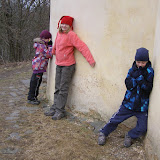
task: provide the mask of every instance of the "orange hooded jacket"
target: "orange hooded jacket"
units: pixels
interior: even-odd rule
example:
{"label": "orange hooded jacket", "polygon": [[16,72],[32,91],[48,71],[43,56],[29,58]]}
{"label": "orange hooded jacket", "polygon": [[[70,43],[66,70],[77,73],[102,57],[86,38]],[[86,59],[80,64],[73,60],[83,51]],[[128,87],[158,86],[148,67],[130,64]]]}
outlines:
{"label": "orange hooded jacket", "polygon": [[67,33],[60,33],[58,32],[56,37],[54,45],[52,50],[52,54],[55,55],[56,55],[56,65],[63,66],[68,66],[72,65],[76,63],[74,55],[74,48],[77,48],[79,50],[89,63],[89,64],[93,64],[95,61],[89,49],[86,44],[82,41],[81,41],[77,35],[77,34],[72,31],[70,31],[66,34]]}

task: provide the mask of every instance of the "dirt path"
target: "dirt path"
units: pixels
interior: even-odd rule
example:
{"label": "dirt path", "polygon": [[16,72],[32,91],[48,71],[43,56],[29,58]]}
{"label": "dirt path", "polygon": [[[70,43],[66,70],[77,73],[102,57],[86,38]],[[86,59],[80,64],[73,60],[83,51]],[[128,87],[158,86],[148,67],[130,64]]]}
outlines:
{"label": "dirt path", "polygon": [[73,111],[69,111],[67,118],[57,121],[53,121],[50,117],[46,117],[43,113],[46,108],[42,106],[47,103],[45,95],[46,80],[44,75],[44,80],[40,89],[40,94],[39,98],[42,103],[38,106],[28,105],[26,102],[29,82],[32,71],[31,70],[31,64],[26,62],[16,64],[10,64],[6,66],[1,66],[0,71],[0,86],[1,90],[0,95],[0,160],[146,160],[141,140],[137,141],[129,148],[123,147],[123,141],[125,132],[129,129],[120,124],[119,128],[110,135],[105,146],[101,146],[97,145],[97,131],[106,123],[100,120],[100,116],[92,111],[84,114]]}

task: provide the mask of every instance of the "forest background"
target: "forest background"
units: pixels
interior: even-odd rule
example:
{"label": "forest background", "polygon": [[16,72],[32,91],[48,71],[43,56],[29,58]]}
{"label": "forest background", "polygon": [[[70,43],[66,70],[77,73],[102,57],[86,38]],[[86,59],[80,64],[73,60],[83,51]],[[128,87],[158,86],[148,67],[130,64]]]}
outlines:
{"label": "forest background", "polygon": [[50,0],[1,0],[0,3],[0,63],[13,62],[17,62],[30,60],[34,56],[33,43],[33,39],[37,37],[39,37],[41,31],[45,29],[49,30],[50,12]]}

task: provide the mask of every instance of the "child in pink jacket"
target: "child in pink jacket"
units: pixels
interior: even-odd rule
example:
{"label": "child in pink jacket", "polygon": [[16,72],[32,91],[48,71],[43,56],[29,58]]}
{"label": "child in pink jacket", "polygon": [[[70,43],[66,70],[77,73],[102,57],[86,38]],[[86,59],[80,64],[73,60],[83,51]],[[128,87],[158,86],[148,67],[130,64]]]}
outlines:
{"label": "child in pink jacket", "polygon": [[30,82],[30,86],[28,94],[28,101],[26,101],[30,104],[37,105],[41,102],[37,99],[37,97],[39,93],[39,88],[42,81],[42,77],[44,72],[46,72],[47,67],[49,58],[52,58],[52,45],[50,44],[51,42],[51,36],[52,36],[50,32],[46,30],[43,30],[40,35],[40,38],[35,38],[34,41],[34,46],[33,46],[35,49],[36,50],[34,58],[32,60],[32,65],[33,73]]}
{"label": "child in pink jacket", "polygon": [[80,40],[76,33],[73,32],[73,20],[75,19],[69,16],[64,16],[59,20],[58,25],[59,31],[58,31],[52,51],[52,54],[56,56],[56,69],[55,88],[54,99],[54,103],[48,112],[45,113],[46,116],[52,116],[53,121],[54,120],[58,120],[64,117],[65,115],[65,105],[66,105],[69,88],[70,83],[72,79],[72,77],[75,71],[75,65],[76,63],[74,55],[74,48],[77,48],[93,68],[95,65],[95,61],[90,51],[87,46],[84,42]]}

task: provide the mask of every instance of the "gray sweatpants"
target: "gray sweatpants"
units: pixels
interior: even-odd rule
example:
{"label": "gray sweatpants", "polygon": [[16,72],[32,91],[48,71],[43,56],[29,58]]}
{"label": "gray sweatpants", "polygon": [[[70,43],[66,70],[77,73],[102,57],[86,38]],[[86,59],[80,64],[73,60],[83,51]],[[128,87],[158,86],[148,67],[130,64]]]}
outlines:
{"label": "gray sweatpants", "polygon": [[65,107],[67,100],[69,88],[70,83],[72,79],[72,77],[75,71],[75,63],[74,65],[68,66],[58,66],[57,64],[56,69],[55,85],[54,100],[54,105],[53,103],[52,108],[60,112],[65,112]]}

